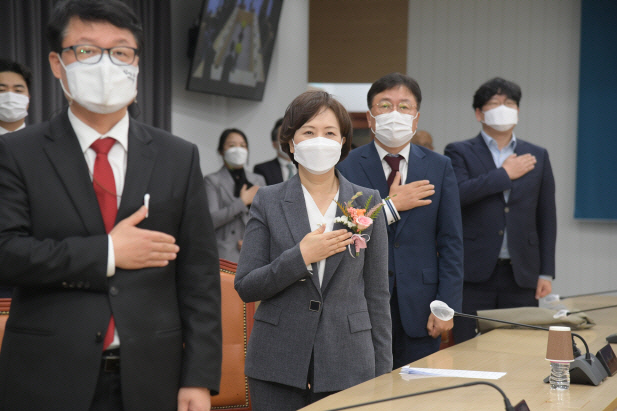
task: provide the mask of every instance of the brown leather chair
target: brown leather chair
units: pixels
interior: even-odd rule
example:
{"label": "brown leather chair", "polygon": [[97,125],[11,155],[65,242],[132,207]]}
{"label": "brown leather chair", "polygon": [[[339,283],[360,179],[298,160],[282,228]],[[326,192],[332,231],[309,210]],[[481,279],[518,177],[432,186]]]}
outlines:
{"label": "brown leather chair", "polygon": [[8,318],[11,302],[11,298],[0,298],[0,349],[2,342],[4,333],[6,325],[6,322]]}
{"label": "brown leather chair", "polygon": [[221,385],[219,395],[212,397],[212,410],[251,410],[247,377],[244,374],[244,369],[247,345],[253,324],[253,317],[255,309],[255,303],[244,303],[240,298],[234,288],[234,281],[237,264],[221,258],[220,263],[222,310],[223,350]]}

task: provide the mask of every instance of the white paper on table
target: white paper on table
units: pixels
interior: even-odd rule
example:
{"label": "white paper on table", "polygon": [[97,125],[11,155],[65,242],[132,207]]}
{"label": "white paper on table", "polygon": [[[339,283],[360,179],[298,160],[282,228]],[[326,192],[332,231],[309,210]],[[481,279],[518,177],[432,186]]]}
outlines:
{"label": "white paper on table", "polygon": [[416,368],[405,366],[401,370],[400,374],[408,374],[428,376],[455,377],[465,378],[486,379],[498,379],[505,375],[505,372],[492,372],[484,371],[462,370],[443,369],[423,368]]}

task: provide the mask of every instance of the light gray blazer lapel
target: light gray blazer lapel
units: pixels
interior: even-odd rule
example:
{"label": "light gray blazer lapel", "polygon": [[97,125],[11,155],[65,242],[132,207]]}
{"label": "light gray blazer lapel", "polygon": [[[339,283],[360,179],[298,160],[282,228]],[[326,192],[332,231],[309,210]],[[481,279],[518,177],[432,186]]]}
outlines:
{"label": "light gray blazer lapel", "polygon": [[[323,281],[321,287],[322,291],[326,289],[330,281],[340,264],[347,250],[333,255],[326,259]],[[342,204],[350,200],[354,194],[352,184],[342,176],[338,170],[336,172],[339,179],[339,197],[338,201]],[[333,230],[337,230],[346,227],[341,224],[337,223],[333,226]],[[336,217],[339,217],[343,215],[341,208],[337,207]]]}
{"label": "light gray blazer lapel", "polygon": [[[282,206],[286,221],[293,238],[295,244],[300,243],[305,236],[311,231],[303,191],[298,173],[287,181],[287,187],[284,199],[282,202]],[[317,290],[321,293],[318,276],[316,272],[311,278]]]}

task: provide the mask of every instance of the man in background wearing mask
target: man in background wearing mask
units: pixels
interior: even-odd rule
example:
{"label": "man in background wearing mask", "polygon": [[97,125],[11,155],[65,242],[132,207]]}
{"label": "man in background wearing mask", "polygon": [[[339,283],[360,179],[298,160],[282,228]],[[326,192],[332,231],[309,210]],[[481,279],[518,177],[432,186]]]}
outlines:
{"label": "man in background wearing mask", "polygon": [[254,173],[263,175],[267,185],[277,184],[287,180],[297,173],[296,167],[290,159],[288,155],[281,150],[279,138],[280,127],[284,119],[280,118],[276,122],[271,132],[271,139],[273,148],[277,151],[277,157],[272,160],[258,164],[254,166]]}
{"label": "man in background wearing mask", "polygon": [[411,140],[411,143],[420,146],[427,148],[434,151],[433,140],[432,135],[428,132],[424,130],[417,130],[417,131]]}
{"label": "man in background wearing mask", "polygon": [[425,148],[409,143],[417,129],[421,99],[420,87],[414,79],[399,73],[391,73],[372,84],[367,97],[368,106],[367,119],[376,141],[351,151],[347,159],[337,166],[343,175],[353,183],[379,190],[385,204],[383,214],[387,220],[389,239],[389,263],[394,365],[395,369],[435,352],[439,349],[441,333],[452,328],[453,321],[442,322],[430,312],[430,303],[437,298],[456,310],[461,308],[463,273],[463,252],[461,218],[456,179],[448,158]]}
{"label": "man in background wearing mask", "polygon": [[[0,59],[0,136],[4,134],[25,128],[25,118],[28,114],[29,100],[29,92],[32,76],[30,69],[23,65],[16,62],[4,59]],[[10,298],[12,295],[12,287],[0,286],[0,298]]]}
{"label": "man in background wearing mask", "polygon": [[[463,296],[463,312],[476,315],[479,310],[539,305],[537,300],[551,292],[551,281],[555,274],[556,219],[554,179],[547,150],[515,137],[513,130],[518,121],[521,90],[517,84],[500,78],[494,78],[481,86],[474,95],[473,106],[476,118],[482,125],[481,133],[472,139],[450,144],[445,148],[445,154],[451,159],[458,182],[463,220],[465,263],[465,278]],[[455,344],[476,336],[475,321],[457,317],[453,333]]]}
{"label": "man in background wearing mask", "polygon": [[29,68],[16,62],[4,59],[0,59],[0,135],[15,131],[20,129],[25,128],[25,118],[28,114],[29,101],[30,97],[29,91],[32,78],[32,74]]}
{"label": "man in background wearing mask", "polygon": [[49,59],[53,74],[59,79],[70,106],[51,121],[0,137],[0,282],[16,287],[0,355],[0,410],[60,409],[65,410],[210,410],[210,395],[219,389],[221,358],[220,278],[215,239],[195,145],[131,119],[126,108],[135,100],[139,55],[143,42],[143,29],[132,10],[120,0],[67,0],[58,2],[51,14],[47,35],[51,51]]}

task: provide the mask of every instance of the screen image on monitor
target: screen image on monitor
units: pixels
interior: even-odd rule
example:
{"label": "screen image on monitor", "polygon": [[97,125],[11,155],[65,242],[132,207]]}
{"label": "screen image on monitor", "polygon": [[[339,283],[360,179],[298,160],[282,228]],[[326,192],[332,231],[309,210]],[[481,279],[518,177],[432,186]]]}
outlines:
{"label": "screen image on monitor", "polygon": [[263,96],[269,67],[277,32],[283,0],[204,0],[197,36],[187,83],[187,90],[260,101]]}

